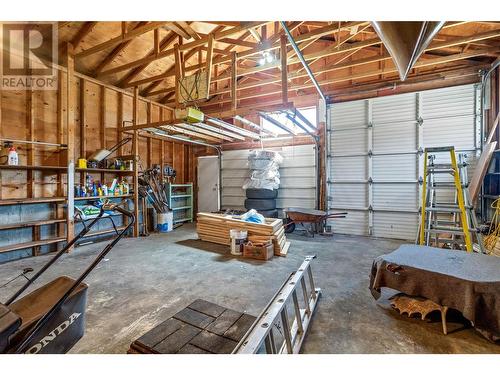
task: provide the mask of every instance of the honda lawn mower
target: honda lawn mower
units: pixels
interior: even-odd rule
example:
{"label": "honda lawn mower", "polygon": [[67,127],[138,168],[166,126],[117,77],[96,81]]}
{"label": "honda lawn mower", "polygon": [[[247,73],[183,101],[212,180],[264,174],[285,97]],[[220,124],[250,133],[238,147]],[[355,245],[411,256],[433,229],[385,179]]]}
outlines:
{"label": "honda lawn mower", "polygon": [[[86,300],[88,286],[83,281],[119,241],[133,224],[135,220],[134,215],[117,205],[106,204],[101,207],[100,213],[76,236],[61,249],[30,279],[11,297],[4,303],[0,303],[0,353],[53,354],[62,354],[67,352],[84,336]],[[102,218],[105,211],[115,211],[129,217],[129,224],[109,243],[105,247],[86,270],[76,279],[66,276],[59,277],[24,296],[19,298],[28,287],[36,281],[39,277],[80,239]]]}

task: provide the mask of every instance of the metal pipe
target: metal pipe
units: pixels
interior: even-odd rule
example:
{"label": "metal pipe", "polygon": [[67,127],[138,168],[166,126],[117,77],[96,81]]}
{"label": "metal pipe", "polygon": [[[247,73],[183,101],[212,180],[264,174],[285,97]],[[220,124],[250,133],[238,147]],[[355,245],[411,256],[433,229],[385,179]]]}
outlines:
{"label": "metal pipe", "polygon": [[494,70],[498,67],[500,66],[500,58],[499,58],[493,62],[491,68],[482,76],[481,85],[481,109],[482,113],[481,120],[481,150],[484,141],[485,129],[484,130],[485,124],[485,109],[486,105],[485,104],[486,87],[489,77]]}
{"label": "metal pipe", "polygon": [[284,130],[290,134],[295,135],[297,134],[294,132],[289,128],[282,124],[281,123],[265,113],[261,112],[259,112],[259,116],[260,116],[274,125],[283,130]]}
{"label": "metal pipe", "polygon": [[[492,64],[491,68],[487,72],[483,74],[481,81],[481,99],[481,128],[480,130],[481,142],[480,141],[481,153],[483,149],[483,144],[485,140],[486,128],[485,130],[486,118],[485,99],[487,83],[491,74],[496,68],[500,66],[500,58],[497,58]],[[481,184],[481,190],[480,194],[481,200],[480,204],[481,212],[481,219],[486,222],[486,213],[487,209],[483,198],[484,192],[484,184]]]}
{"label": "metal pipe", "polygon": [[303,56],[302,52],[301,52],[289,30],[284,21],[279,21],[288,38],[297,56],[301,62],[304,68],[308,75],[318,92],[321,98],[326,102],[326,98],[322,91],[320,86],[306,61]]}
{"label": "metal pipe", "polygon": [[49,146],[58,147],[67,148],[67,145],[65,144],[51,143],[46,142],[32,141],[20,140],[10,139],[0,138],[0,142],[6,142],[17,143],[30,144],[44,146]]}
{"label": "metal pipe", "polygon": [[299,119],[313,131],[316,131],[317,127],[312,124],[299,110],[295,109],[294,114],[294,116],[299,117]]}
{"label": "metal pipe", "polygon": [[271,136],[276,137],[276,134],[260,126],[245,118],[238,115],[237,115],[233,118],[252,128],[259,131],[260,134],[260,132],[265,133]]}

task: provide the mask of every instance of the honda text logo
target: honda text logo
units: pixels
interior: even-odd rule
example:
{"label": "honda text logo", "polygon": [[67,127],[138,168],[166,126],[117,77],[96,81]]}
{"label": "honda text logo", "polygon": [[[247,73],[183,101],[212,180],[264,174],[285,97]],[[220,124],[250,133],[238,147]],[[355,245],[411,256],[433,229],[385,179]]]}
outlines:
{"label": "honda text logo", "polygon": [[65,321],[63,322],[57,327],[36,344],[34,345],[25,352],[25,354],[37,354],[52,341],[55,339],[77,320],[81,314],[75,312]]}
{"label": "honda text logo", "polygon": [[29,89],[40,90],[57,90],[57,71],[53,68],[53,64],[57,64],[58,53],[57,24],[50,22],[28,22],[24,23],[18,22],[1,23],[0,32],[0,39],[2,43],[0,51],[1,56],[0,85],[1,90],[25,90]]}

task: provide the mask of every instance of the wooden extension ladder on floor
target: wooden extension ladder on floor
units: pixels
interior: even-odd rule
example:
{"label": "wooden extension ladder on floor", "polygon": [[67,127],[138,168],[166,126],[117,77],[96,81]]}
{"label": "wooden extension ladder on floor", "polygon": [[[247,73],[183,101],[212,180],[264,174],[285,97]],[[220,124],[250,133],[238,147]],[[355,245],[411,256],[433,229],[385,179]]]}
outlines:
{"label": "wooden extension ladder on floor", "polygon": [[[453,145],[444,147],[438,147],[426,148],[424,152],[424,173],[422,193],[422,205],[420,209],[420,220],[417,244],[439,247],[439,243],[446,244],[453,249],[462,249],[473,252],[473,242],[472,235],[475,234],[480,251],[484,253],[482,237],[478,229],[477,221],[467,189],[468,183],[465,157],[460,154],[458,163]],[[454,202],[437,202],[437,190],[454,191]],[[436,163],[436,154],[449,153],[450,163]],[[435,177],[439,175],[451,175],[453,180],[449,182]]]}
{"label": "wooden extension ladder on floor", "polygon": [[[233,351],[232,354],[253,354],[257,353],[270,354],[298,354],[307,331],[321,293],[321,289],[315,287],[310,262],[317,257],[309,256],[304,261],[297,271],[291,274],[260,315]],[[290,316],[294,317],[290,321]]]}

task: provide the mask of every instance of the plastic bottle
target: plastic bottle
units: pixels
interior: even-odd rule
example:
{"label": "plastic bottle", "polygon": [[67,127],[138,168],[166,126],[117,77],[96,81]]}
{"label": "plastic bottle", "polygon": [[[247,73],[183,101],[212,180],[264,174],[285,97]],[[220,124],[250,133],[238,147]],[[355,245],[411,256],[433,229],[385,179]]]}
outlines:
{"label": "plastic bottle", "polygon": [[18,154],[15,147],[13,146],[12,145],[9,149],[8,156],[8,165],[18,166],[19,162]]}

